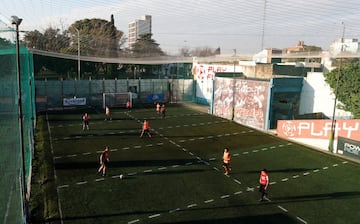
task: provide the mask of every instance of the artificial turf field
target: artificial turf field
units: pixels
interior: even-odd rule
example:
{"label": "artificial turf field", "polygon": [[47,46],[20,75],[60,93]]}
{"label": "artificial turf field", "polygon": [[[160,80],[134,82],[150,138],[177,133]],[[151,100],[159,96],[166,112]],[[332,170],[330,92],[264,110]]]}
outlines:
{"label": "artificial turf field", "polygon": [[[360,189],[360,168],[359,164],[313,150],[305,147],[208,114],[203,112],[179,105],[168,105],[166,118],[162,119],[152,108],[126,110],[122,109],[112,111],[112,121],[104,121],[104,112],[92,109],[86,110],[90,115],[90,130],[83,131],[81,124],[82,111],[49,112],[47,116],[54,160],[58,193],[59,217],[57,221],[63,223],[196,223],[341,223],[359,223]],[[258,189],[259,171],[265,167],[269,172],[270,184],[268,191],[270,202],[260,202]],[[106,144],[110,147],[110,161],[108,175],[104,177],[97,174],[99,154]],[[232,158],[231,162],[232,168],[230,175],[225,176],[222,166],[223,147],[229,147]],[[141,123],[145,119],[149,119],[152,137],[139,138]],[[118,178],[120,174],[124,175],[123,179]]]}

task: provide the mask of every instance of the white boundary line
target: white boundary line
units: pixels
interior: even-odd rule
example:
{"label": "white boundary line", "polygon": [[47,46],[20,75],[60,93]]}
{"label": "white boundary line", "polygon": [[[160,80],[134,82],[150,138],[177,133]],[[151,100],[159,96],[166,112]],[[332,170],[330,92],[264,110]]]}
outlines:
{"label": "white boundary line", "polygon": [[[48,117],[48,113],[46,113],[46,117],[48,129],[50,145],[52,155],[53,159],[54,169],[54,178],[56,182],[57,178],[55,166],[54,152],[53,150],[52,137],[51,132],[50,125]],[[64,223],[63,218],[63,213],[59,196],[60,194],[58,186],[56,189],[57,193],[57,202],[59,210],[60,220],[61,224],[63,224]]]}

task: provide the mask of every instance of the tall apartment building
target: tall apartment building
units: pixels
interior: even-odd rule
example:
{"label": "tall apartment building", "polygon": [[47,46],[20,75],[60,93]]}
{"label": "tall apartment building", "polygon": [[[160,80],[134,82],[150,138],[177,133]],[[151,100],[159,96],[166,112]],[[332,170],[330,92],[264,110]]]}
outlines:
{"label": "tall apartment building", "polygon": [[129,23],[128,28],[128,46],[130,50],[131,50],[139,37],[144,34],[151,33],[152,25],[151,16],[149,15],[143,15],[140,20],[136,20],[132,22]]}

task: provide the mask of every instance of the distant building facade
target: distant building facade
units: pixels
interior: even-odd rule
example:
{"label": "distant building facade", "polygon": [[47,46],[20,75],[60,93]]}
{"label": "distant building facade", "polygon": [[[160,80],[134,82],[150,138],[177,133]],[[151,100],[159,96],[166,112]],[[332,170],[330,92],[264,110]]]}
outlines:
{"label": "distant building facade", "polygon": [[286,48],[284,49],[284,53],[292,53],[301,52],[305,50],[303,49],[307,46],[304,44],[304,41],[298,41],[298,42],[295,46]]}
{"label": "distant building facade", "polygon": [[136,20],[134,21],[129,23],[128,28],[128,46],[130,50],[134,48],[133,47],[137,40],[141,35],[146,34],[152,33],[152,17],[149,15],[143,15],[140,20]]}
{"label": "distant building facade", "polygon": [[355,38],[350,39],[346,39],[340,38],[339,39],[331,44],[329,48],[329,51],[332,55],[336,55],[343,51],[343,52],[354,53],[358,52],[359,48],[359,43],[358,39],[353,39]]}

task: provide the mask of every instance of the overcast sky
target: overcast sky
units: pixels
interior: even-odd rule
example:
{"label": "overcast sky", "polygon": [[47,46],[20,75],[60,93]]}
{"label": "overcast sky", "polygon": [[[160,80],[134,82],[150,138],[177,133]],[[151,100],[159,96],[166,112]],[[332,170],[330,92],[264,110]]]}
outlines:
{"label": "overcast sky", "polygon": [[152,25],[153,37],[164,51],[170,54],[177,54],[182,47],[202,47],[221,48],[221,52],[225,54],[232,54],[236,48],[237,54],[257,53],[264,48],[282,48],[294,46],[298,41],[305,41],[305,45],[315,45],[327,50],[332,42],[340,38],[345,30],[344,38],[360,38],[360,1],[338,0],[220,0],[119,0],[1,0],[0,7],[0,20],[8,23],[10,16],[15,15],[24,19],[19,29],[28,31],[36,29],[42,32],[48,27],[66,28],[76,20],[88,18],[98,18],[110,20],[110,15],[114,14],[116,27],[128,36],[128,23],[138,19],[143,15],[152,15]]}

